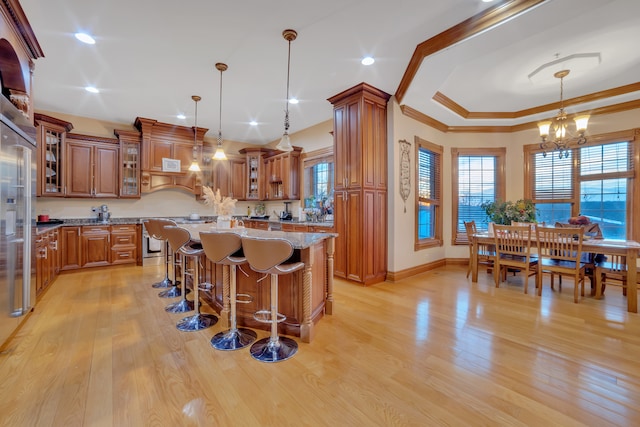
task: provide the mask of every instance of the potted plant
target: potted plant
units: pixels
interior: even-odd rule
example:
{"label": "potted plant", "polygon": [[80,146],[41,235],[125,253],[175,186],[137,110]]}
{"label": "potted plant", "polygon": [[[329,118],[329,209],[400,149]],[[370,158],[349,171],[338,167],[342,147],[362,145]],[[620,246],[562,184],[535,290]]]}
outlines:
{"label": "potted plant", "polygon": [[498,224],[509,225],[513,222],[528,222],[535,223],[537,211],[533,202],[527,199],[520,199],[515,202],[509,201],[502,201],[498,200],[491,202],[486,202],[481,205],[481,207],[485,212],[489,221]]}

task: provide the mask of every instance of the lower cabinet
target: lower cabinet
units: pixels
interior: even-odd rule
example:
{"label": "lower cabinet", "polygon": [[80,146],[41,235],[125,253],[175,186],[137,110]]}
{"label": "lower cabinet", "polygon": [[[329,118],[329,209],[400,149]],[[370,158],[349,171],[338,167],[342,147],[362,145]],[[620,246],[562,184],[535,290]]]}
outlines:
{"label": "lower cabinet", "polygon": [[110,252],[111,248],[110,239],[110,226],[105,225],[103,226],[82,226],[81,237],[81,256],[82,262],[81,267],[86,267],[105,266],[110,264]]}
{"label": "lower cabinet", "polygon": [[111,264],[118,264],[135,263],[137,258],[137,229],[135,224],[127,224],[123,225],[111,225]]}
{"label": "lower cabinet", "polygon": [[138,247],[138,226],[134,224],[127,224],[119,225],[110,225],[72,226],[64,226],[60,228],[60,270],[66,270],[133,263],[137,263]]}
{"label": "lower cabinet", "polygon": [[55,279],[59,273],[60,267],[60,263],[58,247],[58,229],[45,232],[38,235],[36,241],[36,295],[40,295]]}
{"label": "lower cabinet", "polygon": [[65,226],[60,228],[59,236],[60,248],[60,270],[71,270],[81,268],[82,264],[81,255],[81,226]]}

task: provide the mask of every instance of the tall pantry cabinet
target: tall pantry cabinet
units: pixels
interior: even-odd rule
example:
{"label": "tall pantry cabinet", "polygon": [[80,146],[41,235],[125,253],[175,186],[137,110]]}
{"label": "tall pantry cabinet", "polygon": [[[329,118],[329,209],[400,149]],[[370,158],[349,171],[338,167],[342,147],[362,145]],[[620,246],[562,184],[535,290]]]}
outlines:
{"label": "tall pantry cabinet", "polygon": [[337,234],[334,262],[334,275],[367,285],[385,281],[387,265],[387,105],[390,95],[365,83],[361,83],[328,99],[332,103],[334,110],[334,171],[335,175],[334,194],[334,222]]}

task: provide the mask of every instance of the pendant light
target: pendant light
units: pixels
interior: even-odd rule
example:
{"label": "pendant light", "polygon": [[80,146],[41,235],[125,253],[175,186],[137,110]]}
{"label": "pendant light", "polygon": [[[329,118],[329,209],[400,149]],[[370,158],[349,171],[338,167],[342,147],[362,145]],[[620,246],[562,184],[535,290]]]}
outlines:
{"label": "pendant light", "polygon": [[215,65],[216,69],[220,71],[220,85],[219,108],[219,125],[217,141],[217,148],[213,157],[214,160],[226,160],[227,158],[223,149],[222,144],[221,120],[222,110],[222,73],[228,69],[227,65],[223,63],[216,63]]}
{"label": "pendant light", "polygon": [[284,129],[285,129],[282,137],[280,141],[276,147],[279,150],[287,152],[293,151],[288,132],[289,126],[289,91],[290,69],[290,62],[291,42],[297,38],[297,31],[290,29],[285,29],[282,34],[284,39],[288,41],[288,54],[287,77],[287,85],[286,83],[287,91],[285,113]]}
{"label": "pendant light", "polygon": [[196,172],[200,172],[201,170],[198,163],[197,158],[197,129],[198,131],[197,124],[197,104],[201,99],[201,97],[193,94],[192,99],[195,103],[195,114],[194,135],[193,158],[192,162],[188,169],[189,171]]}

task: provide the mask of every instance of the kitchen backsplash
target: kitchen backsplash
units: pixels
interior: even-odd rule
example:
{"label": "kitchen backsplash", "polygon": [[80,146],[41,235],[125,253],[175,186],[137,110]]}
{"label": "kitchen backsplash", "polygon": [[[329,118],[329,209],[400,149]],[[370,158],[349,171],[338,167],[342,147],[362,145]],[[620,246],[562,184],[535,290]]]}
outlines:
{"label": "kitchen backsplash", "polygon": [[[166,217],[177,217],[188,216],[193,213],[205,216],[213,215],[213,209],[202,202],[195,200],[194,196],[177,190],[163,190],[144,195],[139,199],[91,199],[69,198],[38,198],[36,204],[36,214],[47,214],[51,218],[60,219],[83,218],[90,218],[97,215],[91,211],[91,207],[98,207],[104,204],[108,206],[112,218],[149,217],[157,216]],[[285,210],[284,202],[272,201],[264,201],[266,214],[276,218],[274,211],[278,213]],[[258,202],[237,201],[234,215],[246,215],[248,207],[253,209]],[[290,210],[296,216],[300,205],[300,201],[291,201]]]}

